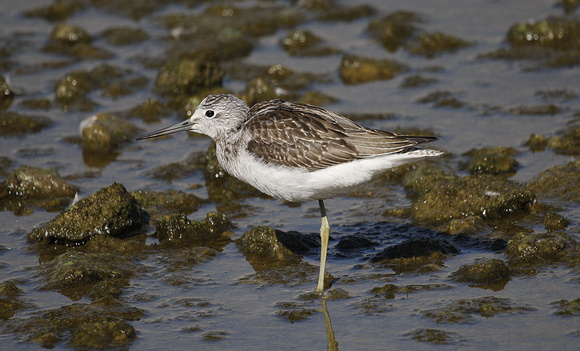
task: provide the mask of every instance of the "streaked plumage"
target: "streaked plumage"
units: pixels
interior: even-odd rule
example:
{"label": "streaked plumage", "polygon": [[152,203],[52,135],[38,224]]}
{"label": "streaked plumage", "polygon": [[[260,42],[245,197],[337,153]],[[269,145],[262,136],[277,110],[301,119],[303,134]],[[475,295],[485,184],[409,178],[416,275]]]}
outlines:
{"label": "streaked plumage", "polygon": [[[319,200],[323,222],[321,232],[323,251],[321,261],[325,260],[328,234],[324,224],[326,217],[322,200],[339,195],[389,169],[399,165],[426,157],[442,155],[440,151],[420,148],[416,145],[438,140],[434,137],[404,136],[389,132],[365,128],[342,116],[317,106],[280,100],[260,102],[250,108],[241,100],[232,95],[219,94],[209,96],[202,101],[190,119],[157,131],[141,136],[138,140],[156,137],[182,131],[192,131],[208,135],[216,142],[218,162],[227,172],[271,196],[290,201]],[[321,274],[317,291],[322,292],[321,280],[324,273],[324,262],[321,262]]]}

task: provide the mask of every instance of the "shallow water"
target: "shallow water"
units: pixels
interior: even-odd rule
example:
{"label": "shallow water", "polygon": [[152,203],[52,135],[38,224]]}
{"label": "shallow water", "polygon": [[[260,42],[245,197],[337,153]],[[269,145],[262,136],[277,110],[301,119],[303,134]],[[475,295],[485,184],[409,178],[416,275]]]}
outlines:
{"label": "shallow water", "polygon": [[[470,47],[429,59],[400,50],[390,54],[365,34],[368,18],[347,22],[326,23],[313,21],[298,25],[321,36],[328,45],[349,53],[378,58],[393,58],[410,66],[411,70],[390,80],[354,85],[341,84],[337,71],[342,56],[290,57],[278,45],[286,30],[261,38],[252,53],[242,62],[264,65],[280,63],[296,71],[329,74],[334,81],[311,87],[339,100],[325,107],[340,113],[393,113],[394,119],[360,121],[366,126],[393,131],[397,127],[431,130],[442,139],[433,145],[455,155],[486,146],[510,146],[522,151],[516,157],[520,165],[512,179],[523,183],[547,168],[571,162],[575,157],[557,155],[550,151],[533,153],[523,144],[532,133],[550,136],[573,120],[580,109],[580,98],[553,102],[564,109],[555,115],[511,115],[500,111],[486,115],[476,108],[440,108],[416,102],[430,92],[448,90],[471,106],[496,105],[505,110],[514,107],[549,103],[534,94],[540,90],[569,90],[580,95],[580,72],[579,67],[525,71],[526,62],[478,59],[476,55],[502,48],[505,34],[512,24],[530,19],[538,20],[564,12],[551,2],[522,0],[505,2],[473,1],[382,1],[365,1],[377,9],[374,19],[398,9],[413,10],[427,18],[421,28],[452,34],[475,44]],[[14,70],[5,73],[19,92],[10,110],[50,117],[56,124],[38,134],[0,138],[0,155],[13,159],[16,164],[56,168],[62,176],[75,178],[72,182],[79,186],[84,197],[114,182],[122,182],[129,191],[178,189],[207,199],[204,184],[203,171],[171,182],[155,180],[146,174],[157,166],[182,160],[193,152],[205,152],[211,142],[206,138],[193,138],[183,134],[157,141],[131,144],[112,162],[101,169],[87,165],[79,145],[64,142],[62,138],[79,135],[79,122],[97,112],[127,110],[154,96],[153,88],[157,70],[143,67],[134,57],[164,58],[166,30],[155,20],[160,14],[199,11],[206,5],[190,8],[177,4],[169,5],[138,21],[89,7],[66,20],[83,27],[96,38],[93,43],[114,53],[111,59],[75,60],[61,68],[43,69],[37,66],[44,62],[71,59],[41,51],[54,25],[41,19],[24,17],[22,12],[52,3],[48,1],[6,1],[0,4],[0,37],[6,46],[16,37],[27,45],[16,48],[12,58],[19,63]],[[450,281],[449,275],[463,265],[502,254],[470,248],[445,260],[443,269],[423,274],[394,274],[392,270],[369,267],[364,259],[375,252],[367,251],[354,258],[340,257],[332,247],[327,268],[337,280],[332,287],[346,290],[351,298],[327,301],[327,310],[339,350],[507,349],[514,350],[547,349],[572,350],[578,347],[579,316],[565,318],[554,315],[554,301],[579,298],[578,273],[561,266],[549,266],[535,274],[515,277],[499,292]],[[307,309],[322,309],[320,300],[301,300],[300,295],[315,290],[315,276],[306,284],[291,286],[244,283],[255,272],[232,242],[213,259],[175,274],[162,257],[148,256],[138,263],[148,271],[132,279],[120,297],[125,303],[146,311],[146,316],[132,323],[138,334],[130,349],[224,349],[326,349],[328,337],[324,313],[315,313],[302,321],[291,323],[278,316],[280,302],[290,302]],[[57,215],[37,209],[32,215],[18,216],[6,211],[0,212],[0,245],[9,249],[0,252],[0,281],[18,281],[24,300],[36,307],[15,317],[74,303],[56,291],[39,291],[38,258],[24,239],[30,230]],[[24,98],[54,98],[54,83],[72,69],[90,69],[102,63],[133,69],[150,80],[146,86],[116,100],[104,96],[96,89],[89,97],[99,105],[93,112],[65,112],[56,104],[47,110],[28,110],[18,104]],[[383,226],[385,210],[411,206],[402,187],[385,184],[385,193],[374,198],[347,196],[325,201],[335,240],[352,232],[369,234],[378,225],[387,237],[390,225]],[[241,203],[249,208],[246,216],[234,219],[236,238],[257,224],[305,233],[316,232],[320,224],[316,201],[293,208],[270,198],[247,198]],[[438,323],[421,315],[423,311],[444,307],[454,301],[490,296],[508,299],[513,305],[531,307],[530,311],[483,317],[475,314],[471,323]],[[103,30],[122,25],[138,27],[149,33],[150,39],[133,45],[114,47],[98,36]],[[447,288],[396,294],[393,299],[377,298],[368,290],[389,283],[400,285],[445,284]],[[453,343],[442,345],[415,341],[408,333],[419,328],[439,329],[455,335]],[[411,89],[399,88],[403,79],[417,72],[439,80],[429,85]],[[21,342],[18,335],[1,332],[0,348],[38,349],[39,345]],[[564,216],[573,222],[566,231],[578,236],[580,207],[565,209]],[[177,114],[157,124],[146,124],[137,119],[131,120],[146,132],[182,120]],[[216,208],[215,203],[208,203],[188,217],[199,221]],[[224,86],[240,93],[247,83],[225,77]],[[305,261],[317,267],[317,254],[306,255]],[[178,274],[182,284],[168,284],[168,277]],[[237,6],[253,5],[255,1],[240,1]],[[436,72],[423,71],[430,67],[440,67]],[[76,303],[91,303],[86,297]]]}

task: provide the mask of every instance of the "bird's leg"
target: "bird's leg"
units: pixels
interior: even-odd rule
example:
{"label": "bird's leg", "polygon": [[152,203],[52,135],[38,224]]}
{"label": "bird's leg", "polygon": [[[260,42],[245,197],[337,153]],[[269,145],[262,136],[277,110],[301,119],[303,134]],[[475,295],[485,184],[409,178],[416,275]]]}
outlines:
{"label": "bird's leg", "polygon": [[321,226],[320,230],[321,244],[320,270],[318,284],[316,291],[319,293],[323,293],[324,289],[324,281],[326,261],[330,230],[330,227],[324,205],[323,200],[319,200],[319,205],[321,216]]}

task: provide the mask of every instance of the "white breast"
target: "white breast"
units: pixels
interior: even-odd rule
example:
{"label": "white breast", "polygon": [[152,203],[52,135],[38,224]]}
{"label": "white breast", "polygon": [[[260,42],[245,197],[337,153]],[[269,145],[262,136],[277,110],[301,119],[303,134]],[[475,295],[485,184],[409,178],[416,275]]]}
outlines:
{"label": "white breast", "polygon": [[298,168],[289,168],[282,166],[266,164],[249,153],[245,150],[241,150],[237,157],[229,162],[224,162],[224,158],[220,157],[221,151],[217,152],[218,160],[226,171],[237,178],[248,183],[264,193],[279,199],[296,202],[331,198],[343,194],[389,169],[411,161],[430,156],[437,156],[442,153],[436,150],[418,149],[408,153],[391,154],[358,160],[333,166],[313,172]]}

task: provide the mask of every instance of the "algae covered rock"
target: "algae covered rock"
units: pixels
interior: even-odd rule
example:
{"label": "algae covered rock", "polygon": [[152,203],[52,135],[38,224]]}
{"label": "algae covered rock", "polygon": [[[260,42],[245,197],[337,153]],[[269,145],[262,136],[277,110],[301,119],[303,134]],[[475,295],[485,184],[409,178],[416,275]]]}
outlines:
{"label": "algae covered rock", "polygon": [[528,211],[531,205],[535,202],[536,196],[531,190],[513,181],[487,175],[476,175],[460,178],[446,186],[434,188],[419,197],[414,203],[412,209],[412,214],[418,221],[437,222],[454,219],[458,219],[470,216],[479,216],[487,219],[502,218],[514,214]]}
{"label": "algae covered rock", "polygon": [[58,23],[54,28],[50,36],[49,43],[45,46],[44,50],[55,53],[71,55],[81,58],[108,58],[113,55],[105,50],[96,47],[91,44],[92,39],[86,30],[76,25],[68,23]]}
{"label": "algae covered rock", "polygon": [[204,221],[192,221],[182,214],[173,215],[162,217],[157,220],[155,233],[161,244],[166,243],[175,246],[195,246],[224,247],[229,241],[229,234],[228,230],[232,225],[223,214],[219,214],[214,212],[209,212]]}
{"label": "algae covered rock", "polygon": [[485,148],[477,150],[472,150],[464,154],[472,158],[463,166],[472,174],[490,174],[494,175],[508,173],[512,173],[516,171],[519,165],[514,155],[518,153],[516,149],[503,147],[497,147],[493,148]]}
{"label": "algae covered rock", "polygon": [[[263,226],[259,226],[244,233],[235,243],[238,248],[244,255],[246,259],[253,267],[256,273],[242,279],[241,282],[248,282],[254,284],[282,284],[288,286],[295,286],[307,283],[313,283],[317,280],[319,268],[303,261],[300,255],[292,251],[295,250],[301,250],[311,245],[310,239],[306,236],[307,243],[301,243],[297,242],[296,235],[282,232]],[[325,272],[324,283],[325,288],[330,288],[334,278],[329,272]],[[292,247],[292,249],[285,246],[285,243],[289,243]]]}
{"label": "algae covered rock", "polygon": [[245,93],[245,98],[247,102],[250,106],[256,103],[261,101],[265,101],[275,99],[279,97],[276,91],[276,87],[261,77],[257,77],[248,83]]}
{"label": "algae covered rock", "polygon": [[509,48],[501,48],[496,51],[479,56],[494,59],[523,60],[535,60],[533,64],[529,69],[536,69],[559,67],[572,67],[580,64],[580,21],[573,16],[551,16],[545,19],[514,23],[507,31],[505,39],[510,46]]}
{"label": "algae covered rock", "polygon": [[370,36],[379,41],[387,51],[394,51],[406,44],[413,36],[417,29],[415,24],[423,21],[423,19],[416,13],[409,11],[396,11],[382,18],[371,21],[367,29]]}
{"label": "algae covered rock", "polygon": [[21,310],[32,307],[31,304],[26,303],[20,298],[22,294],[22,290],[16,286],[15,282],[7,281],[0,284],[0,320],[8,320]]}
{"label": "algae covered rock", "polygon": [[0,111],[0,129],[0,137],[20,137],[27,134],[37,133],[50,126],[54,123],[50,118],[41,116],[30,116],[11,111]]}
{"label": "algae covered rock", "polygon": [[293,56],[319,56],[331,54],[338,52],[338,50],[321,46],[322,41],[319,37],[307,30],[294,30],[281,40],[281,44],[284,50],[289,54]]}
{"label": "algae covered rock", "polygon": [[127,348],[136,337],[135,329],[127,321],[138,320],[144,316],[144,312],[136,308],[124,306],[116,300],[111,303],[94,303],[90,304],[78,303],[41,311],[36,311],[25,317],[11,321],[9,327],[12,332],[23,340],[40,345],[45,348],[54,348],[58,345],[65,343],[76,349],[116,349]]}
{"label": "algae covered rock", "polygon": [[545,198],[551,198],[580,203],[580,160],[565,165],[552,167],[542,172],[528,182],[528,186],[540,197]]}
{"label": "algae covered rock", "polygon": [[95,236],[100,235],[110,235],[116,237],[123,237],[132,235],[140,229],[145,223],[145,215],[135,198],[130,195],[122,184],[115,183],[107,188],[103,188],[83,199],[70,208],[62,212],[56,217],[41,227],[35,229],[28,234],[28,242],[40,242],[46,244],[54,243],[75,244],[83,244]]}
{"label": "algae covered rock", "polygon": [[69,345],[76,348],[91,349],[107,349],[121,346],[121,347],[129,345],[137,336],[134,327],[124,320],[116,318],[105,318],[105,319],[84,324],[76,330],[69,341]]}
{"label": "algae covered rock", "polygon": [[83,111],[90,111],[95,107],[95,103],[90,100],[87,95],[94,88],[91,75],[89,72],[81,71],[74,71],[67,74],[57,81],[55,88],[56,101],[61,105],[63,110],[68,111],[72,109]]}
{"label": "algae covered rock", "polygon": [[563,233],[546,233],[542,234],[521,234],[509,242],[506,251],[506,255],[511,259],[512,263],[530,265],[542,265],[547,263],[571,261],[570,258],[574,258],[578,259],[580,255],[579,245],[571,235]]}
{"label": "algae covered rock", "polygon": [[0,77],[0,111],[6,110],[11,104],[16,94],[10,83],[8,79],[4,77]]}
{"label": "algae covered rock", "polygon": [[403,175],[403,184],[405,188],[415,194],[422,194],[427,192],[432,188],[446,185],[455,180],[457,177],[454,173],[436,164],[421,164],[421,166],[415,166]]}
{"label": "algae covered rock", "polygon": [[224,73],[221,68],[217,63],[200,60],[183,59],[179,61],[170,60],[163,65],[158,74],[155,84],[155,90],[161,94],[170,95],[180,95],[195,94],[203,90],[221,86]]}
{"label": "algae covered rock", "polygon": [[385,80],[393,78],[394,76],[407,70],[406,66],[390,59],[377,59],[364,57],[348,54],[343,57],[340,67],[340,77],[344,84],[357,84],[379,80]]}
{"label": "algae covered rock", "polygon": [[290,263],[295,263],[300,260],[300,256],[294,253],[283,245],[279,239],[275,230],[264,226],[259,226],[244,233],[240,238],[235,241],[236,245],[241,252],[245,254],[248,260],[253,259],[258,261],[263,260],[263,265],[267,266],[272,262],[282,263],[284,265]]}
{"label": "algae covered rock", "polygon": [[44,278],[44,283],[42,289],[57,291],[62,294],[76,300],[81,298],[92,288],[97,284],[106,281],[112,282],[119,287],[125,285],[134,274],[135,264],[126,256],[119,255],[116,253],[95,253],[75,252],[69,251],[58,256],[53,260],[43,264],[41,268]]}
{"label": "algae covered rock", "polygon": [[490,287],[495,284],[497,289],[501,289],[509,280],[511,275],[511,271],[507,265],[500,259],[489,259],[471,264],[463,265],[456,271],[451,274],[452,279],[459,282],[465,282],[474,284],[477,286],[486,287]]}
{"label": "algae covered rock", "polygon": [[499,314],[511,314],[528,312],[533,310],[533,308],[523,305],[514,304],[510,299],[494,297],[495,296],[488,296],[472,299],[463,299],[450,302],[447,306],[439,308],[422,311],[423,317],[432,319],[438,323],[452,323],[471,324],[475,320],[474,316],[479,316],[488,318],[493,317]]}
{"label": "algae covered rock", "polygon": [[392,268],[396,273],[409,272],[429,272],[441,268],[443,259],[448,255],[456,254],[460,252],[459,248],[447,240],[441,240],[430,238],[412,238],[398,244],[387,247],[372,257],[369,262],[384,267]]}
{"label": "algae covered rock", "polygon": [[151,216],[160,215],[167,215],[175,213],[190,214],[197,210],[204,200],[192,194],[185,193],[181,191],[168,190],[166,191],[135,191],[130,193]]}
{"label": "algae covered rock", "polygon": [[545,20],[521,22],[514,24],[509,29],[506,35],[506,41],[514,47],[537,46],[541,46],[559,50],[566,50],[578,46],[580,42],[580,22],[571,18],[557,17],[551,17]]}
{"label": "algae covered rock", "polygon": [[17,169],[8,176],[5,181],[0,184],[0,198],[42,199],[61,198],[67,198],[72,199],[79,190],[77,187],[62,179],[56,170],[27,166],[22,166]]}
{"label": "algae covered rock", "polygon": [[435,32],[431,33],[427,32],[422,32],[417,37],[410,45],[409,51],[411,54],[422,55],[431,58],[440,53],[447,52],[455,52],[456,50],[470,46],[471,44],[457,37],[439,32]]}
{"label": "algae covered rock", "polygon": [[132,124],[115,116],[103,113],[99,113],[82,121],[80,126],[81,132],[81,145],[83,150],[101,153],[109,153],[116,150],[125,144],[133,140],[136,135],[140,133],[140,130]]}

